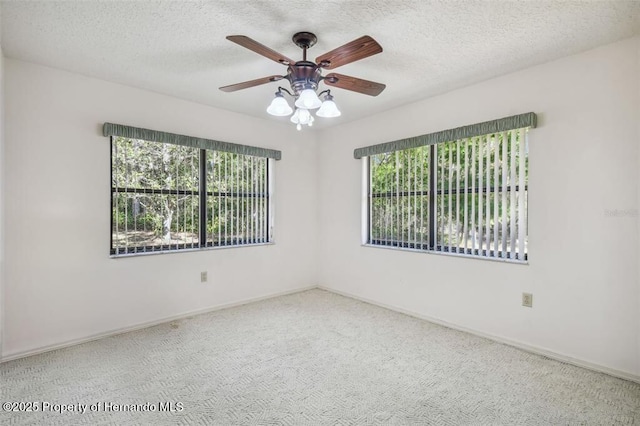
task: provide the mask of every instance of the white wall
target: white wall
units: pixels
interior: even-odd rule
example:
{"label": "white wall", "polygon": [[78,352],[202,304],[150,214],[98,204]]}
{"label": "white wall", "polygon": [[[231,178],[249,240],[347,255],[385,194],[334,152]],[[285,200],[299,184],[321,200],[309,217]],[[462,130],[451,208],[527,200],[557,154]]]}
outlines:
{"label": "white wall", "polygon": [[[314,285],[317,218],[315,190],[317,186],[315,140],[312,133],[295,131],[293,127],[253,118],[144,91],[7,58],[5,62],[6,80],[6,233],[5,334],[3,356],[7,357],[28,351],[184,313]],[[101,124],[106,121],[282,150],[283,158],[275,164],[275,245],[113,259],[109,259],[110,200],[110,140],[101,135]],[[200,271],[209,271],[209,284],[200,284]]]}
{"label": "white wall", "polygon": [[[639,344],[638,217],[638,146],[639,86],[638,43],[635,38],[514,73],[324,131],[319,139],[320,189],[320,285],[490,335],[631,374],[640,374]],[[530,132],[529,239],[530,262],[527,266],[456,257],[365,247],[360,245],[360,186],[361,162],[353,159],[352,149],[530,111],[539,113],[539,127]],[[533,292],[534,307],[521,307],[521,292]],[[628,211],[624,216],[607,215],[610,210]],[[377,101],[384,102],[384,94]]]}
{"label": "white wall", "polygon": [[[637,264],[639,269],[638,281],[640,286],[640,182],[639,180],[638,189],[638,208],[637,212],[638,216],[638,238],[637,242],[638,246],[638,260]],[[638,357],[639,357],[637,370],[640,370],[640,291],[638,291],[638,329],[637,333]],[[636,68],[636,80],[640,82],[640,42],[637,46],[636,59],[637,63]],[[640,145],[640,108],[638,108],[636,121],[637,127],[638,142]],[[638,96],[640,99],[640,83],[637,88],[638,92]],[[640,169],[640,148],[637,153],[639,153],[638,162]]]}
{"label": "white wall", "polygon": [[1,42],[1,16],[0,18],[0,359],[2,354],[4,330],[4,131],[5,127],[4,120],[4,57]]}

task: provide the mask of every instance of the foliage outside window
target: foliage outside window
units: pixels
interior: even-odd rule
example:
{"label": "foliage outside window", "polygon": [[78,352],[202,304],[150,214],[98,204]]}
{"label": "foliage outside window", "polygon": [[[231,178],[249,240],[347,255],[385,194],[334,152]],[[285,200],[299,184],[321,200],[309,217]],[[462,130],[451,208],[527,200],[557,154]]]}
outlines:
{"label": "foliage outside window", "polygon": [[368,156],[369,183],[368,194],[368,244],[521,261],[527,261],[527,218],[528,152],[525,128]]}
{"label": "foliage outside window", "polygon": [[269,222],[269,160],[266,158],[114,136],[111,139],[112,210],[111,237],[111,254],[115,255],[173,250],[266,243],[270,241]]}

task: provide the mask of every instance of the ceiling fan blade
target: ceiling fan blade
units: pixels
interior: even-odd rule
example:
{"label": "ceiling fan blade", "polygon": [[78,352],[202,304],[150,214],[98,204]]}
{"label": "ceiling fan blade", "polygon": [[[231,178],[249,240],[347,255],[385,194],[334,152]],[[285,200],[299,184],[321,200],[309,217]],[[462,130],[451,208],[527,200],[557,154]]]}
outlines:
{"label": "ceiling fan blade", "polygon": [[225,92],[232,92],[252,87],[280,80],[285,76],[273,75],[271,76],[262,78],[243,82],[221,87],[219,89]]}
{"label": "ceiling fan blade", "polygon": [[267,58],[279,63],[286,65],[291,65],[297,62],[275,51],[252,39],[248,37],[241,35],[234,35],[225,37],[229,40],[239,45],[255,52]]}
{"label": "ceiling fan blade", "polygon": [[335,73],[329,73],[324,79],[324,83],[331,86],[364,94],[372,96],[377,96],[385,89],[386,85],[379,83],[353,77]]}
{"label": "ceiling fan blade", "polygon": [[324,54],[316,58],[316,63],[323,68],[329,69],[333,69],[346,64],[357,61],[376,54],[383,51],[382,47],[372,38],[369,36],[363,36],[353,41]]}

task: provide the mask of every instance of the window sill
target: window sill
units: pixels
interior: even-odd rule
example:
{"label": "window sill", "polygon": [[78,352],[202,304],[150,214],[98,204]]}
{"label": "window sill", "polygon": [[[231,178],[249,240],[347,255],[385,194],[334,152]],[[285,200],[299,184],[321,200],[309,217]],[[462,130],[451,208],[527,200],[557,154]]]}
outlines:
{"label": "window sill", "polygon": [[441,255],[445,256],[465,258],[484,261],[491,261],[495,262],[529,266],[529,261],[527,260],[523,261],[515,259],[486,257],[483,257],[460,253],[455,253],[435,251],[430,251],[407,248],[370,244],[361,244],[362,247],[400,251],[411,252],[425,254]]}
{"label": "window sill", "polygon": [[140,256],[163,255],[181,253],[188,253],[201,252],[213,250],[219,250],[250,247],[265,246],[275,245],[275,242],[269,242],[265,243],[260,243],[236,245],[220,246],[212,247],[208,247],[188,249],[184,249],[160,251],[155,251],[131,253],[110,254],[109,257],[113,259],[138,257]]}

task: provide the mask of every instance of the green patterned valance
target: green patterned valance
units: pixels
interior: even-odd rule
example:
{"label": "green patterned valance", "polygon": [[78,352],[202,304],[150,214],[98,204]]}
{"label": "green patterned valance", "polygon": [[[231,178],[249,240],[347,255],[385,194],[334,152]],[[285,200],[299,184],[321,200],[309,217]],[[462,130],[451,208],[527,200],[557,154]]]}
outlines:
{"label": "green patterned valance", "polygon": [[357,159],[367,156],[390,152],[462,139],[472,137],[528,127],[535,128],[537,124],[537,117],[535,113],[531,112],[522,114],[485,122],[418,136],[375,145],[355,149],[354,156]]}
{"label": "green patterned valance", "polygon": [[104,136],[119,136],[129,138],[187,146],[201,149],[205,149],[228,152],[245,155],[270,158],[277,160],[281,160],[281,151],[277,150],[218,141],[176,134],[122,125],[110,123],[104,123],[103,128],[103,132]]}

